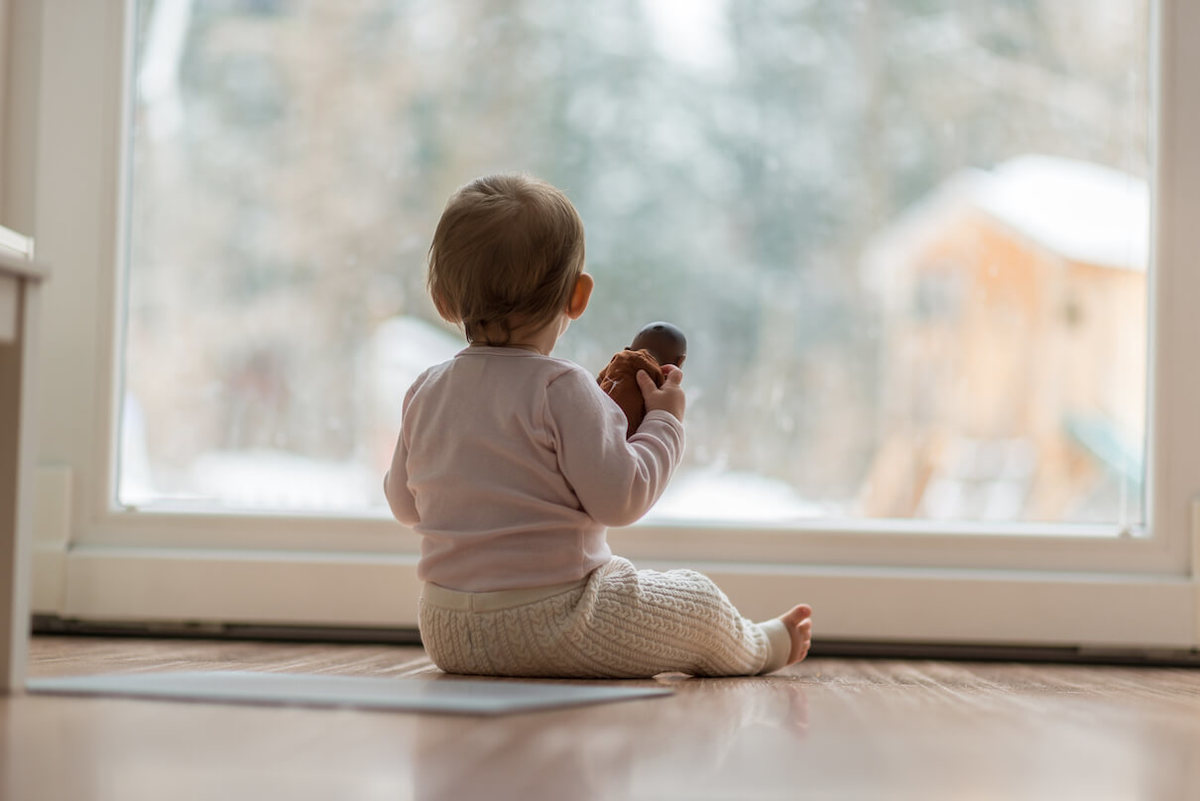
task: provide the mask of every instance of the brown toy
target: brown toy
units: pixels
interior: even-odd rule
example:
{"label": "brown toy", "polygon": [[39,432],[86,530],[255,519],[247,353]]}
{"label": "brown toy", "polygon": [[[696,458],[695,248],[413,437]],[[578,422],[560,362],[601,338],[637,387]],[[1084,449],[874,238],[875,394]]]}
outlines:
{"label": "brown toy", "polygon": [[665,376],[662,366],[668,364],[681,367],[686,357],[686,338],[678,327],[666,322],[656,322],[643,327],[638,333],[629,347],[613,356],[609,363],[598,375],[598,381],[602,390],[615,400],[625,414],[628,422],[627,437],[631,436],[640,425],[645,415],[644,399],[636,378],[638,370],[645,370],[658,386],[662,386]]}

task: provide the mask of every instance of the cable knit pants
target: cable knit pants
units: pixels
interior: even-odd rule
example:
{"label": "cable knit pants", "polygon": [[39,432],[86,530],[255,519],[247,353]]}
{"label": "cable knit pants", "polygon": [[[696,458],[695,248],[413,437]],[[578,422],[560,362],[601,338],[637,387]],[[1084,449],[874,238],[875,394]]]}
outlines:
{"label": "cable knit pants", "polygon": [[790,636],[780,619],[757,624],[745,619],[711,580],[692,570],[638,571],[628,560],[616,557],[581,581],[553,587],[481,593],[460,592],[427,583],[421,597],[419,622],[423,643],[433,662],[448,673],[521,677],[644,678],[667,672],[681,672],[698,676],[752,675],[774,671],[785,665],[791,647]]}

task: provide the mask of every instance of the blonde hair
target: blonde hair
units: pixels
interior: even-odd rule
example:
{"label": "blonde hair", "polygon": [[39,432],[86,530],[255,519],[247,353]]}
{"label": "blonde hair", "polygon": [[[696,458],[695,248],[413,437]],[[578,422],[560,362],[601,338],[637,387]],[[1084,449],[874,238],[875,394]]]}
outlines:
{"label": "blonde hair", "polygon": [[457,190],[450,198],[438,224],[429,251],[428,288],[440,315],[447,320],[462,325],[467,341],[505,346],[516,330],[536,330],[550,323],[566,308],[584,265],[584,228],[578,213],[564,194],[550,184],[528,176],[507,174],[482,177]]}

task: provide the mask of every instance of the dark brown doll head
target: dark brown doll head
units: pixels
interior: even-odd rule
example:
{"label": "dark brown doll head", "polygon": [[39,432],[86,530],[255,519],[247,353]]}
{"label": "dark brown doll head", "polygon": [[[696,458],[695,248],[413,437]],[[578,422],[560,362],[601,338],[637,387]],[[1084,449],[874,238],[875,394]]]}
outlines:
{"label": "dark brown doll head", "polygon": [[668,322],[655,322],[647,325],[638,332],[630,346],[631,350],[648,350],[661,365],[670,364],[681,367],[686,357],[687,345],[685,336],[679,328]]}

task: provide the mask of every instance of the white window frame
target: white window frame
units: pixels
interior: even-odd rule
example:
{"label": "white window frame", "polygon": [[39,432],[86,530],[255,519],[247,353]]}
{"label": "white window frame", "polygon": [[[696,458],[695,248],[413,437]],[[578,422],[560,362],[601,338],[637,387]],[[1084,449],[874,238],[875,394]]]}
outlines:
{"label": "white window frame", "polygon": [[[387,518],[184,514],[118,508],[114,500],[119,341],[121,329],[132,19],[132,0],[13,0],[14,18],[37,38],[12,74],[31,112],[5,124],[17,164],[33,164],[34,189],[10,201],[12,218],[28,219],[42,257],[55,267],[45,292],[35,536],[35,611],[78,619],[410,627],[415,625],[417,536]],[[1188,649],[1199,645],[1197,587],[1200,472],[1200,376],[1192,350],[1200,338],[1200,273],[1193,262],[1200,244],[1200,152],[1200,95],[1194,85],[1200,69],[1200,5],[1180,0],[1157,0],[1152,17],[1154,148],[1147,525],[1135,532],[1098,527],[948,525],[926,521],[822,521],[800,527],[637,526],[609,533],[615,551],[647,567],[691,566],[706,571],[751,616],[766,617],[801,599],[817,607],[820,636],[831,639]]]}

